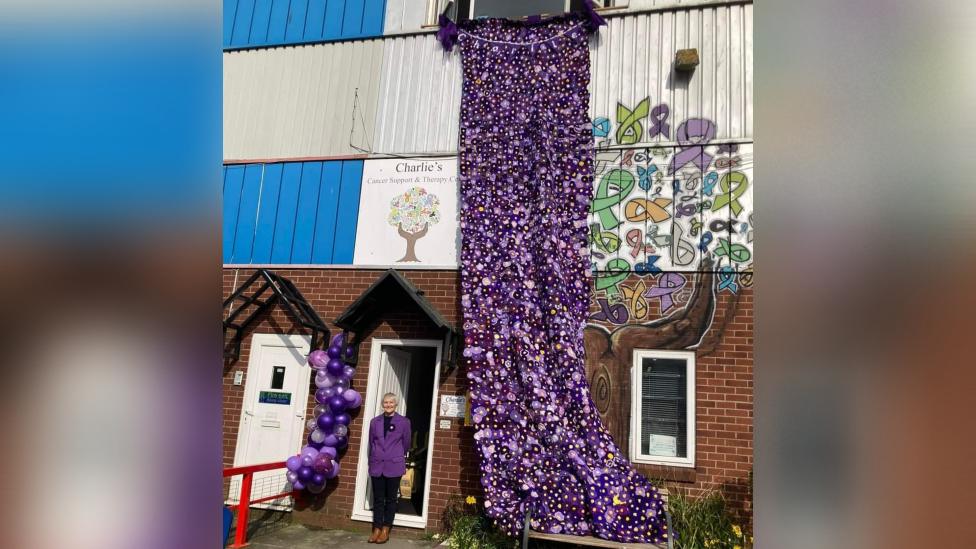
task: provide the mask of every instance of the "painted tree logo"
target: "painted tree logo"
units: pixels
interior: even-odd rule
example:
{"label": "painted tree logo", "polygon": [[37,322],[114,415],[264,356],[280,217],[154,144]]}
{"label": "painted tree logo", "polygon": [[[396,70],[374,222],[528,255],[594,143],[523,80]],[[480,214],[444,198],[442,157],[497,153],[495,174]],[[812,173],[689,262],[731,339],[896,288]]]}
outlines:
{"label": "painted tree logo", "polygon": [[436,195],[431,194],[421,187],[413,187],[403,194],[395,196],[391,201],[391,210],[387,220],[389,224],[397,227],[399,235],[407,241],[405,256],[396,262],[419,262],[415,250],[416,241],[427,234],[429,225],[438,223],[440,219],[439,200]]}

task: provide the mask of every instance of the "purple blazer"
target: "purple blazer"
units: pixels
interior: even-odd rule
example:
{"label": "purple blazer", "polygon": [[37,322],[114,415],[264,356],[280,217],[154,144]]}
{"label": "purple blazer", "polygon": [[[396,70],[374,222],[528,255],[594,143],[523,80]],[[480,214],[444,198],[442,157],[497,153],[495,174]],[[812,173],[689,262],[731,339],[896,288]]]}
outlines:
{"label": "purple blazer", "polygon": [[395,412],[392,419],[390,432],[384,437],[384,422],[382,414],[372,419],[370,424],[368,444],[368,467],[370,476],[398,477],[404,475],[406,470],[405,457],[411,446],[411,425],[409,419]]}

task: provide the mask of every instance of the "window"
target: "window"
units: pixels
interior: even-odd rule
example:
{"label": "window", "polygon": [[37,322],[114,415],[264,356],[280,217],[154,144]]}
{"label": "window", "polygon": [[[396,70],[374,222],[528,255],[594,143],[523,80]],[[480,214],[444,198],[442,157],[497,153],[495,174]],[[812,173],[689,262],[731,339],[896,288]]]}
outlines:
{"label": "window", "polygon": [[673,351],[635,350],[632,372],[632,403],[630,449],[632,462],[687,467],[694,467],[695,461],[695,352]]}
{"label": "window", "polygon": [[[534,15],[555,15],[570,11],[582,10],[583,0],[452,0],[428,0],[428,24],[437,25],[438,16],[447,9],[447,15],[456,22],[464,20],[485,17],[519,18]],[[629,0],[594,0],[594,4],[599,8],[620,7],[626,7]]]}

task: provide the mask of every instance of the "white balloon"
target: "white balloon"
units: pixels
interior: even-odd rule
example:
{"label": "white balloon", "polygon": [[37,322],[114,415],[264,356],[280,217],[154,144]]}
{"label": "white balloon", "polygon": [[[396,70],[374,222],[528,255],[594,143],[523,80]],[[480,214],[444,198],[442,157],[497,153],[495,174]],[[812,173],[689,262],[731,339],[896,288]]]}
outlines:
{"label": "white balloon", "polygon": [[317,425],[316,419],[312,418],[314,419],[309,419],[306,424],[306,425],[309,430],[313,430],[316,429]]}
{"label": "white balloon", "polygon": [[344,437],[347,435],[348,431],[348,427],[344,425],[340,424],[339,424],[335,427],[334,434],[340,437]]}
{"label": "white balloon", "polygon": [[313,417],[316,418],[329,410],[327,406],[323,404],[317,404],[313,410]]}
{"label": "white balloon", "polygon": [[310,436],[312,441],[316,443],[321,443],[325,440],[326,436],[324,432],[319,429],[315,429]]}

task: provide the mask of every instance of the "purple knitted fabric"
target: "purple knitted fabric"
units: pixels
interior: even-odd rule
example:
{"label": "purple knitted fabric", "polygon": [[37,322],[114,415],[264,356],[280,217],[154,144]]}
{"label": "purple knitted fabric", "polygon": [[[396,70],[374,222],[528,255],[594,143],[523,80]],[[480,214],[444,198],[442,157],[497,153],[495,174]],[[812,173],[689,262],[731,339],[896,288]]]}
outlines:
{"label": "purple knitted fabric", "polygon": [[468,373],[487,513],[501,529],[513,535],[520,531],[525,509],[533,509],[532,528],[541,532],[592,535],[619,541],[661,542],[666,536],[662,501],[657,491],[621,454],[595,409],[585,375],[583,333],[590,293],[587,219],[594,171],[592,126],[588,117],[589,75],[588,30],[593,24],[586,15],[575,14],[533,24],[496,19],[462,22],[457,30],[463,66],[463,94],[460,117],[461,269],[464,353]]}

